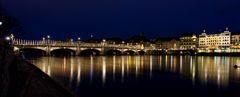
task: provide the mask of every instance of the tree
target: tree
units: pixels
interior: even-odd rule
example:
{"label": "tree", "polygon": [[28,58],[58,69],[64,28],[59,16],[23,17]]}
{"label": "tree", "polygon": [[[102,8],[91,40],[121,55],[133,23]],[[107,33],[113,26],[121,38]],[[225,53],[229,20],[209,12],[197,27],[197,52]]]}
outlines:
{"label": "tree", "polygon": [[0,30],[0,37],[2,37],[6,35],[13,34],[16,36],[20,36],[23,31],[21,25],[20,27],[20,23],[14,18],[8,15],[6,11],[1,7],[0,8],[0,23],[1,21]]}

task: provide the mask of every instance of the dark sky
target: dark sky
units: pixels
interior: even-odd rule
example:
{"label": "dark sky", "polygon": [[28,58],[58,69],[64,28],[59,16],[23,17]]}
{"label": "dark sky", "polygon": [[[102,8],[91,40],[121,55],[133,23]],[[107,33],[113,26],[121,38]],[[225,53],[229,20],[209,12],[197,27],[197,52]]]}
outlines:
{"label": "dark sky", "polygon": [[27,33],[27,37],[36,39],[40,39],[48,34],[50,34],[52,38],[59,39],[64,39],[68,37],[76,37],[80,36],[83,40],[89,38],[92,33],[96,38],[117,37],[127,38],[133,35],[139,34],[141,32],[145,32],[145,34],[148,38],[172,36],[178,36],[184,32],[195,32],[199,34],[204,28],[210,33],[216,33],[228,26],[231,32],[240,32],[240,0],[1,0],[3,6],[11,16],[19,20],[24,29]]}

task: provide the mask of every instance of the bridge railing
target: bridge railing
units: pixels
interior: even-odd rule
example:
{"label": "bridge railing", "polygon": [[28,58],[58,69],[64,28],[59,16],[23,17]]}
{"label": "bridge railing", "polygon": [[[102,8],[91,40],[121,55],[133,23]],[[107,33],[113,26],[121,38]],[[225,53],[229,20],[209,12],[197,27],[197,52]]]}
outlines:
{"label": "bridge railing", "polygon": [[78,42],[67,42],[52,40],[25,40],[19,39],[15,39],[12,41],[13,45],[18,46],[45,46],[56,46],[67,47],[71,46],[76,47],[89,47],[98,48],[102,47],[115,48],[130,49],[140,49],[142,48],[138,45],[134,45],[120,44],[114,44],[98,43],[89,43],[77,41]]}

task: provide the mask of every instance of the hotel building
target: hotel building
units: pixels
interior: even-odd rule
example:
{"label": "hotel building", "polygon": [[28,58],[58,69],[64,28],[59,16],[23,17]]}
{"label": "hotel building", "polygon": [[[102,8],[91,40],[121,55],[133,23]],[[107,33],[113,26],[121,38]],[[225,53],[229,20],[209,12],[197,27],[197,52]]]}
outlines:
{"label": "hotel building", "polygon": [[226,28],[226,29],[223,33],[217,34],[206,34],[204,29],[203,33],[200,35],[199,36],[199,49],[223,49],[230,48],[231,44],[231,32],[228,31],[228,28]]}

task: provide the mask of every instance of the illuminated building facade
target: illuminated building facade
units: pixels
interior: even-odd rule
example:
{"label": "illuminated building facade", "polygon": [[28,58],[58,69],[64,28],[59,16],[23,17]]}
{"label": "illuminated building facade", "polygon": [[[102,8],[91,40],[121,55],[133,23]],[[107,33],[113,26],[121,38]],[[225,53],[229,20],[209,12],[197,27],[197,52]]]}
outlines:
{"label": "illuminated building facade", "polygon": [[231,44],[231,32],[228,31],[228,28],[226,28],[226,29],[223,33],[217,34],[206,34],[204,29],[203,33],[200,35],[199,36],[199,48],[202,49],[223,49],[230,48]]}
{"label": "illuminated building facade", "polygon": [[240,48],[240,35],[232,35],[231,38],[231,45],[232,43],[231,48]]}
{"label": "illuminated building facade", "polygon": [[176,50],[180,48],[180,43],[178,39],[176,38],[158,38],[157,40],[156,38],[155,44],[157,49],[165,49]]}
{"label": "illuminated building facade", "polygon": [[196,34],[192,33],[185,33],[181,35],[180,40],[180,49],[183,50],[193,50],[197,48],[198,44],[198,39]]}

